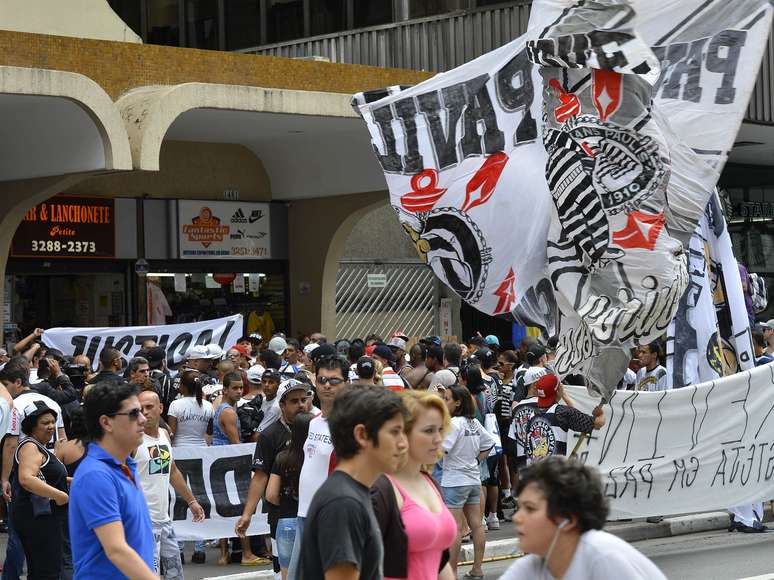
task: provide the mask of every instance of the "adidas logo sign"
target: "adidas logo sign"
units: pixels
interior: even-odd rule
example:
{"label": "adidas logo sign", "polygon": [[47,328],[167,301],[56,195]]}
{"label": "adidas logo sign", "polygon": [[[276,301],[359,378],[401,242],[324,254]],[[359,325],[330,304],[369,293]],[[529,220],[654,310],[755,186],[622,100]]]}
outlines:
{"label": "adidas logo sign", "polygon": [[232,215],[231,222],[232,223],[246,223],[249,221],[248,220],[243,212],[241,208],[240,208]]}

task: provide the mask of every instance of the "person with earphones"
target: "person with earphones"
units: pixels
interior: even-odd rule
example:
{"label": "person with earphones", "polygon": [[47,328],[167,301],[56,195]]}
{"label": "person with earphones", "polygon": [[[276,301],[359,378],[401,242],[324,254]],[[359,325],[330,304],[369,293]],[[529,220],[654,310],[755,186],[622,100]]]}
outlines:
{"label": "person with earphones", "polygon": [[602,530],[608,514],[608,505],[598,472],[574,459],[552,456],[535,463],[521,471],[517,490],[518,508],[513,517],[520,548],[527,555],[519,559],[501,576],[501,580],[666,580],[666,576],[649,559],[623,540]]}

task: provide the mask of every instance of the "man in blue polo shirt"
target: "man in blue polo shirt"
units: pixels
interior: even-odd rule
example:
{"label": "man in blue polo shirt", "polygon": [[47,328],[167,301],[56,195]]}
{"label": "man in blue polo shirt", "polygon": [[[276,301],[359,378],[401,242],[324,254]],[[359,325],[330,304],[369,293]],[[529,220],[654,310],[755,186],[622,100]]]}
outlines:
{"label": "man in blue polo shirt", "polygon": [[158,580],[154,568],[154,542],[149,511],[137,476],[135,463],[130,455],[143,440],[145,418],[142,413],[135,386],[125,383],[99,383],[90,389],[84,399],[85,420],[88,431],[94,442],[88,448],[87,454],[78,468],[71,486],[69,509],[69,521],[75,577],[82,580],[130,577],[137,580]]}

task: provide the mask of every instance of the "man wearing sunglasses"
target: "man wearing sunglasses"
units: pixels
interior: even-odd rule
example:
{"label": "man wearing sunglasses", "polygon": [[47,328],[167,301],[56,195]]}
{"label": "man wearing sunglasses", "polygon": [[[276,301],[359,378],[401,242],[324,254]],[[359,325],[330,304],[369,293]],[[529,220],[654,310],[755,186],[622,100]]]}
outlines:
{"label": "man wearing sunglasses", "polygon": [[142,413],[136,387],[125,382],[117,383],[96,383],[84,397],[85,422],[90,437],[93,441],[77,470],[70,490],[69,519],[75,577],[82,579],[116,578],[124,576],[139,580],[154,580],[158,578],[154,569],[154,539],[148,507],[137,476],[136,465],[130,454],[142,443],[146,418]]}
{"label": "man wearing sunglasses", "polygon": [[305,459],[301,469],[299,480],[299,498],[297,528],[287,577],[291,580],[296,580],[303,538],[303,527],[305,518],[313,497],[336,466],[333,445],[328,424],[327,416],[331,412],[336,395],[346,384],[349,368],[348,360],[335,355],[322,358],[316,361],[316,389],[320,404],[321,413],[310,422],[308,435],[304,447]]}

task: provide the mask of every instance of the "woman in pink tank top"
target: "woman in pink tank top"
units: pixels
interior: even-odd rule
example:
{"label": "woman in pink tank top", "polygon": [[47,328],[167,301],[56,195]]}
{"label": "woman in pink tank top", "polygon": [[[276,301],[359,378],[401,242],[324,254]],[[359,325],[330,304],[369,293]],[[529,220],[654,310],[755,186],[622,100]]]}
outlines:
{"label": "woman in pink tank top", "polygon": [[372,487],[372,496],[375,513],[379,522],[384,544],[384,580],[400,579],[423,580],[452,580],[454,575],[448,563],[448,549],[456,535],[456,524],[454,518],[445,505],[438,486],[426,472],[423,466],[435,464],[441,454],[444,435],[450,424],[450,416],[442,399],[432,392],[407,390],[400,393],[410,415],[406,425],[409,448],[406,462],[398,472],[389,476],[382,476]]}

